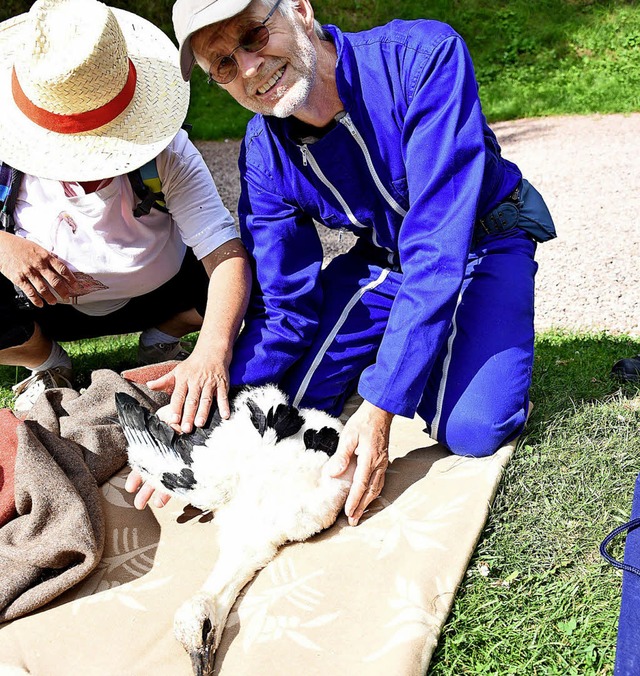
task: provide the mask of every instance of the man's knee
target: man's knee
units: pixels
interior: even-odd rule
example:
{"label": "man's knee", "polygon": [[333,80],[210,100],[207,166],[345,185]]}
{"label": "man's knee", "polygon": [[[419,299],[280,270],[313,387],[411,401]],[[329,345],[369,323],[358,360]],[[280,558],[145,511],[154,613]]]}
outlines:
{"label": "man's knee", "polygon": [[438,432],[438,441],[444,445],[454,454],[467,457],[486,457],[492,455],[505,444],[512,440],[522,432],[526,420],[526,416],[523,409],[501,420],[482,418],[480,416],[450,417],[444,430]]}

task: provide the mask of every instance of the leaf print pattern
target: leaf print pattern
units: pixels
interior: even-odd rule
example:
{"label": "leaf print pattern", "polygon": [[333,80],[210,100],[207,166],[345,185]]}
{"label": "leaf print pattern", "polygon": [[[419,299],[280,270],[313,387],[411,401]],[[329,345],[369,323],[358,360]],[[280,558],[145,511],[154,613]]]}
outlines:
{"label": "leaf print pattern", "polygon": [[368,519],[358,528],[343,530],[339,536],[349,541],[356,540],[377,549],[376,559],[381,559],[391,555],[396,550],[406,544],[414,552],[424,552],[436,550],[446,551],[449,537],[448,529],[455,516],[463,513],[469,496],[464,495],[458,496],[448,502],[434,506],[428,496],[423,493],[409,491],[394,502],[390,502],[381,497],[376,500],[377,504],[374,511],[380,511],[373,520],[368,513]]}
{"label": "leaf print pattern", "polygon": [[374,662],[396,648],[412,641],[424,641],[425,637],[436,645],[442,619],[428,610],[424,597],[423,588],[414,580],[410,580],[402,576],[395,576],[395,595],[389,598],[389,604],[395,613],[384,627],[394,630],[389,637],[388,641],[377,650],[364,657],[364,662]]}
{"label": "leaf print pattern", "polygon": [[[144,603],[144,594],[147,593],[153,596],[153,593],[160,588],[168,586],[174,576],[167,576],[167,577],[147,582],[129,584],[125,585],[115,582],[112,585],[102,589],[97,589],[88,596],[81,598],[77,598],[73,606],[73,615],[80,614],[85,606],[100,603],[107,603],[111,604],[115,601],[132,610],[144,612],[148,610],[147,606]],[[105,582],[108,586],[111,583]]]}
{"label": "leaf print pattern", "polygon": [[114,529],[111,534],[113,554],[104,555],[95,571],[82,584],[77,587],[77,598],[115,587],[140,578],[152,569],[157,543],[153,543],[141,546],[138,543],[138,530],[125,527]]}
{"label": "leaf print pattern", "polygon": [[474,458],[455,456],[449,456],[439,461],[436,464],[439,479],[452,479],[456,481],[460,481],[466,479],[479,478],[491,484],[496,474],[500,474],[512,455],[513,447],[504,447],[492,455],[480,458]]}
{"label": "leaf print pattern", "polygon": [[[308,637],[310,632],[303,633],[303,631],[323,626],[331,623],[341,614],[339,612],[319,616],[305,623],[297,616],[270,615],[266,617],[262,630],[256,638],[256,642],[265,643],[280,640],[284,638],[289,639],[301,647],[319,652],[323,650],[321,646]],[[244,648],[247,653],[251,646],[245,643]]]}
{"label": "leaf print pattern", "polygon": [[[109,512],[112,516],[111,520],[123,525],[113,525],[107,520],[107,527],[105,548],[101,561],[91,575],[73,589],[73,599],[80,599],[97,594],[94,600],[107,601],[114,597],[116,590],[120,601],[128,607],[142,609],[141,605],[130,596],[133,587],[126,584],[140,579],[152,570],[158,544],[155,529],[146,527],[140,529],[134,525],[130,525],[132,518],[141,516],[132,503],[132,499],[124,489],[128,471],[124,469],[115,475],[101,487],[102,496],[111,507]],[[137,589],[146,591],[148,587],[142,586]],[[126,514],[121,514],[120,510],[126,510]]]}
{"label": "leaf print pattern", "polygon": [[[339,617],[341,611],[327,612],[318,614],[308,619],[303,619],[302,614],[316,613],[320,605],[325,602],[325,595],[309,583],[313,580],[320,579],[325,573],[321,568],[299,578],[293,561],[285,557],[276,559],[262,572],[269,575],[271,587],[262,593],[244,597],[241,604],[238,602],[227,623],[227,627],[240,623],[244,629],[243,649],[245,653],[249,652],[254,644],[275,641],[286,638],[305,648],[321,652],[322,647],[309,638],[309,630],[332,623]],[[289,605],[296,614],[282,615],[282,605]]]}
{"label": "leaf print pattern", "polygon": [[117,507],[135,509],[132,500],[128,496],[125,490],[126,475],[127,474],[119,473],[113,476],[109,481],[105,482],[101,488],[102,495],[107,502]]}

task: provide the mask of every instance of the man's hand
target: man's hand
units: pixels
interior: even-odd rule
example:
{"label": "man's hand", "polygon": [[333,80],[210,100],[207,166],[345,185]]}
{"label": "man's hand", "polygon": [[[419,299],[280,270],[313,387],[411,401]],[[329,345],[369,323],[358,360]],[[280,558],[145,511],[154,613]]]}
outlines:
{"label": "man's hand", "polygon": [[367,506],[378,497],[383,488],[388,461],[389,432],[393,415],[369,403],[365,400],[347,422],[341,434],[336,454],[327,462],[327,468],[331,476],[337,477],[345,472],[353,455],[358,456],[353,482],[345,504],[345,511],[350,525],[357,525]]}
{"label": "man's hand", "polygon": [[36,243],[13,234],[5,233],[0,233],[0,273],[7,278],[23,291],[31,303],[38,307],[42,307],[46,304],[54,305],[59,301],[55,294],[66,301],[81,291],[81,287],[73,273],[63,261],[55,255]]}

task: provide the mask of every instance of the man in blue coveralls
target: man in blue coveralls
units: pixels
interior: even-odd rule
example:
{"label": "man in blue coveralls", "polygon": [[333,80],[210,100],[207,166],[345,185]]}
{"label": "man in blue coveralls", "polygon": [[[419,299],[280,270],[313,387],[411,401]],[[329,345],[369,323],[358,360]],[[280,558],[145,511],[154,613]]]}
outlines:
{"label": "man in blue coveralls", "polygon": [[[450,26],[430,20],[400,21],[355,34],[317,23],[309,0],[178,0],[174,7],[174,24],[180,47],[183,78],[188,79],[196,62],[239,103],[258,114],[250,121],[240,156],[241,186],[239,213],[242,238],[254,262],[254,292],[243,331],[235,346],[231,372],[231,384],[276,382],[288,392],[295,405],[320,408],[337,415],[355,389],[365,400],[346,424],[331,466],[334,476],[343,472],[354,453],[357,457],[356,475],[344,509],[352,525],[357,524],[368,504],[380,494],[388,461],[389,428],[394,415],[413,416],[416,412],[427,422],[429,434],[456,454],[485,457],[521,432],[527,419],[534,344],[534,287],[536,242],[555,237],[553,222],[542,199],[514,164],[502,158],[497,141],[482,113],[473,67],[464,41]],[[356,245],[322,269],[323,251],[314,221],[333,229],[348,229],[358,237]]]}

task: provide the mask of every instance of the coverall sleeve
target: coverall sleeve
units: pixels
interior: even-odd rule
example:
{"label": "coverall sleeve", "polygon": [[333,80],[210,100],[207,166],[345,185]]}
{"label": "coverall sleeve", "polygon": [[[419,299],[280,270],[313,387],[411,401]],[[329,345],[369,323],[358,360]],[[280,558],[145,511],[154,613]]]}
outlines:
{"label": "coverall sleeve", "polygon": [[[299,359],[313,340],[318,326],[318,310],[323,298],[319,277],[323,256],[322,246],[313,220],[296,204],[290,202],[276,192],[267,175],[245,163],[245,147],[240,156],[241,174],[241,193],[239,208],[241,236],[252,258],[254,278],[252,296],[244,327],[234,349],[234,356],[230,371],[232,384],[261,384],[280,381],[287,369]],[[260,261],[260,265],[255,267],[254,260]]]}
{"label": "coverall sleeve", "polygon": [[410,207],[401,227],[398,244],[403,279],[391,310],[388,323],[375,363],[364,371],[359,382],[359,393],[368,401],[390,412],[406,416],[413,416],[421,398],[436,357],[447,337],[464,277],[484,170],[485,150],[483,134],[483,118],[472,64],[464,42],[457,36],[449,36],[443,40],[423,62],[403,62],[406,71],[402,75],[409,95],[402,133]]}

